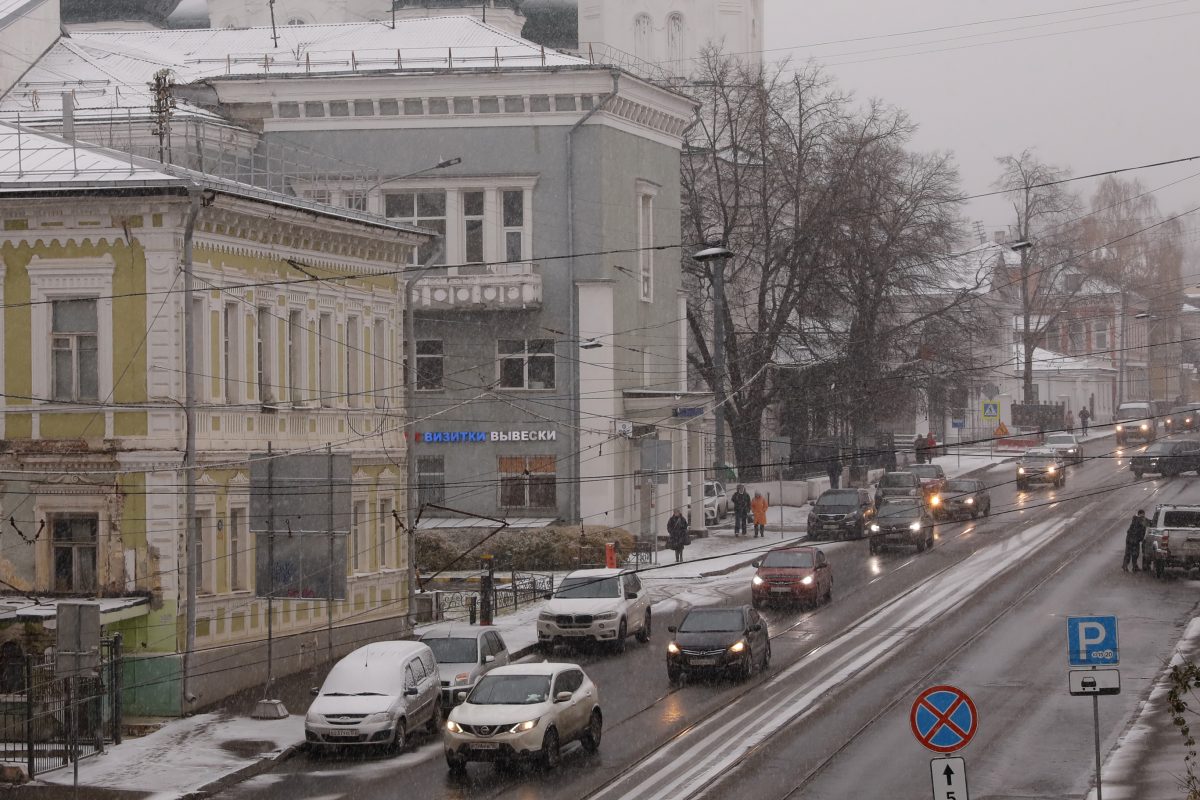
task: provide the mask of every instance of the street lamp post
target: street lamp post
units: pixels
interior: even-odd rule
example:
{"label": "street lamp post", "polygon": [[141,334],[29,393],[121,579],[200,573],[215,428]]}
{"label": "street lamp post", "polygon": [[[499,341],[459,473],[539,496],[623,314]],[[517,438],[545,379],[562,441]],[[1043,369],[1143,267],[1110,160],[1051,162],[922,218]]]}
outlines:
{"label": "street lamp post", "polygon": [[715,477],[721,480],[725,451],[725,427],[724,423],[726,398],[724,389],[725,375],[725,332],[724,328],[725,298],[724,273],[727,261],[734,253],[723,246],[712,245],[692,255],[695,260],[702,263],[713,262],[714,326],[713,344],[714,392],[715,455],[714,462]]}

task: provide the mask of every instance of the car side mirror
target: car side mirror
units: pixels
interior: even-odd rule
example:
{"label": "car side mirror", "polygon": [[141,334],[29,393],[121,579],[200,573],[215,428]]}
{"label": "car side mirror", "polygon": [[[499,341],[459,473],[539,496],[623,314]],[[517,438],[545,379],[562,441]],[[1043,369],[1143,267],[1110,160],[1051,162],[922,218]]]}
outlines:
{"label": "car side mirror", "polygon": [[761,567],[762,562],[761,560],[757,560],[752,562],[752,566],[757,569],[757,568]]}
{"label": "car side mirror", "polygon": [[484,656],[483,663],[492,663],[496,661],[496,657],[490,654]]}
{"label": "car side mirror", "polygon": [[407,687],[404,692],[404,696],[418,696],[418,689],[415,687]]}
{"label": "car side mirror", "polygon": [[637,600],[638,596],[637,592],[631,591],[627,591],[625,594],[625,598],[629,600]]}
{"label": "car side mirror", "polygon": [[312,687],[310,690],[310,695],[315,697],[319,695],[319,691],[320,693],[319,687]]}
{"label": "car side mirror", "polygon": [[761,623],[756,623],[750,627],[750,631],[756,633],[761,632],[763,628]]}
{"label": "car side mirror", "polygon": [[572,693],[568,691],[562,691],[557,694],[555,698],[555,702],[559,703],[571,701],[572,697]]}
{"label": "car side mirror", "polygon": [[673,625],[667,628],[668,632],[673,634],[677,632],[677,627]]}
{"label": "car side mirror", "polygon": [[461,703],[465,701],[469,693],[465,691],[461,691],[456,693],[456,698],[457,702]]}

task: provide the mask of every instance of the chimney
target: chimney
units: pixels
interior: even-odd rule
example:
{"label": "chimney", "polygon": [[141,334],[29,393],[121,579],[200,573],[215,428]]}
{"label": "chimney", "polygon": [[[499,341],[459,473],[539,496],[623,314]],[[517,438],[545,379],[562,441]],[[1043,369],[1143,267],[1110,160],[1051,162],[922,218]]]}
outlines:
{"label": "chimney", "polygon": [[63,92],[61,96],[62,98],[62,136],[66,141],[75,142],[74,97],[73,92]]}

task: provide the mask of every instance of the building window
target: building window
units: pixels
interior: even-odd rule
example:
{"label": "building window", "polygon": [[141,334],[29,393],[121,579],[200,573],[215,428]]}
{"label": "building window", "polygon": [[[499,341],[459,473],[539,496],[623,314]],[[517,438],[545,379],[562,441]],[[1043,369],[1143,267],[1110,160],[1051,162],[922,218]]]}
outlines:
{"label": "building window", "polygon": [[372,100],[366,99],[358,99],[360,100],[355,100],[353,104],[355,116],[374,116],[374,104]]}
{"label": "building window", "polygon": [[226,403],[233,404],[240,402],[240,385],[241,381],[239,333],[238,328],[239,311],[237,303],[227,303],[224,308],[224,325],[223,360],[225,387],[225,397]]}
{"label": "building window", "polygon": [[293,404],[301,403],[305,400],[304,393],[303,381],[304,367],[303,326],[302,321],[304,313],[300,310],[291,310],[288,315],[287,338],[286,348],[288,360],[288,384],[290,388],[290,399]]}
{"label": "building window", "polygon": [[322,313],[319,318],[319,326],[318,330],[319,338],[317,354],[318,358],[318,372],[321,403],[322,407],[331,407],[335,405],[336,390],[333,384],[334,368],[334,351],[333,318],[331,313]]}
{"label": "building window", "polygon": [[52,301],[52,398],[57,401],[99,400],[97,302],[94,298]]}
{"label": "building window", "polygon": [[80,593],[94,593],[97,589],[97,552],[99,517],[95,514],[64,514],[52,516],[50,525],[53,557],[53,590],[57,592]]}
{"label": "building window", "polygon": [[499,461],[500,485],[500,506],[507,509],[551,509],[557,507],[556,494],[556,462],[554,456],[500,456]]}
{"label": "building window", "polygon": [[553,389],[555,385],[555,370],[554,339],[536,339],[534,340],[499,340],[498,347],[500,387],[507,389]]}
{"label": "building window", "polygon": [[[433,230],[444,235],[446,231],[446,191],[428,191],[392,193],[385,194],[385,216],[391,219],[409,223]],[[416,252],[416,263],[426,264],[436,251],[436,243],[431,241],[421,246]]]}
{"label": "building window", "polygon": [[387,367],[386,338],[385,326],[383,320],[375,320],[373,327],[373,345],[372,349],[373,363],[373,383],[375,408],[386,408],[391,388]]}
{"label": "building window", "polygon": [[416,344],[416,388],[420,391],[435,391],[444,389],[444,346],[442,340],[418,340]]}
{"label": "building window", "polygon": [[1106,321],[1100,321],[1098,322],[1093,322],[1092,331],[1092,348],[1096,351],[1104,351],[1108,349],[1108,325]]}
{"label": "building window", "polygon": [[352,508],[352,522],[350,542],[351,549],[350,562],[353,571],[359,571],[362,556],[364,552],[364,535],[363,526],[366,516],[366,501],[355,501]]}
{"label": "building window", "polygon": [[243,566],[248,561],[247,555],[244,551],[247,546],[247,536],[243,529],[245,515],[241,509],[230,509],[228,519],[227,544],[228,554],[227,558],[229,585],[230,591],[239,591],[248,588],[246,581],[246,572]]}
{"label": "building window", "polygon": [[653,213],[654,195],[642,192],[639,196],[638,213],[639,269],[640,297],[642,301],[653,302],[654,244]]}
{"label": "building window", "polygon": [[195,535],[195,547],[194,556],[196,561],[197,591],[202,594],[215,594],[215,569],[216,549],[214,545],[212,527],[209,513],[202,512],[196,514],[193,520]]}
{"label": "building window", "polygon": [[668,58],[671,63],[670,65],[676,73],[684,73],[685,45],[684,38],[685,28],[683,16],[678,13],[671,13],[667,19],[667,38]]}
{"label": "building window", "polygon": [[463,193],[464,253],[464,261],[468,263],[477,264],[485,261],[484,252],[484,233],[485,193],[481,191],[468,191]]}
{"label": "building window", "polygon": [[347,209],[360,212],[368,212],[368,196],[366,192],[360,191],[352,191],[344,193],[344,204]]}
{"label": "building window", "polygon": [[653,61],[653,51],[651,38],[652,34],[652,20],[648,14],[640,14],[635,17],[634,24],[634,55],[644,61]]}
{"label": "building window", "polygon": [[417,462],[418,502],[421,507],[427,504],[443,505],[445,501],[445,465],[443,456],[419,456]]}
{"label": "building window", "polygon": [[272,316],[269,308],[260,306],[257,310],[256,335],[257,382],[260,402],[266,404],[275,402],[274,379],[272,352],[271,322]]}
{"label": "building window", "polygon": [[1071,322],[1068,327],[1068,332],[1070,353],[1077,354],[1084,352],[1086,347],[1085,340],[1085,330],[1082,322]]}
{"label": "building window", "polygon": [[379,500],[377,543],[378,553],[378,562],[381,569],[389,565],[388,556],[389,543],[392,538],[393,519],[392,514],[393,503],[391,499]]}
{"label": "building window", "polygon": [[525,260],[525,211],[524,207],[525,195],[524,190],[503,190],[502,195],[502,216],[504,243],[505,250],[504,257],[506,262],[517,262]]}
{"label": "building window", "polygon": [[346,388],[348,405],[353,408],[359,407],[361,402],[361,387],[360,366],[361,362],[360,339],[360,322],[358,318],[351,316],[346,319]]}

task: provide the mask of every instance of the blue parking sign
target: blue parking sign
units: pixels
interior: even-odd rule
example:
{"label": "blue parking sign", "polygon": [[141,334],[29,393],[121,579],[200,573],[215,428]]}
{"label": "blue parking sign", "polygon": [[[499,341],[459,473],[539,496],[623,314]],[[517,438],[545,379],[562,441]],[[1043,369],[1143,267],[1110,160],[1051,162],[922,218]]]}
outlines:
{"label": "blue parking sign", "polygon": [[1074,616],[1067,619],[1069,664],[1074,667],[1097,666],[1110,666],[1119,664],[1119,652],[1116,616]]}

